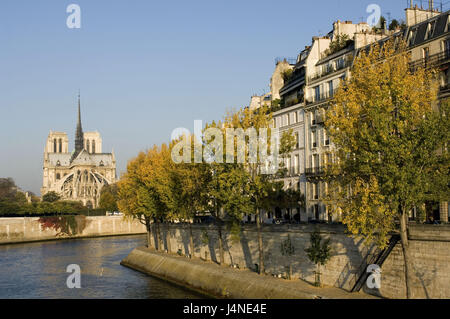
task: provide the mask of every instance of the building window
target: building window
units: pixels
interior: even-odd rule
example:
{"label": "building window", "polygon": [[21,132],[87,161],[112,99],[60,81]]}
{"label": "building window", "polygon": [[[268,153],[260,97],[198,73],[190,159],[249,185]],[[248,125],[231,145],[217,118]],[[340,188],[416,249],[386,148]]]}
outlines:
{"label": "building window", "polygon": [[298,122],[297,113],[298,112],[295,112],[292,114],[293,118],[293,123],[297,123]]}
{"label": "building window", "polygon": [[333,97],[334,94],[333,81],[329,81],[328,83],[329,89],[329,97]]}
{"label": "building window", "polygon": [[312,154],[314,155],[310,155],[310,168],[314,169],[315,168],[319,167],[319,155],[317,154]]}
{"label": "building window", "polygon": [[320,99],[320,86],[316,86],[314,89],[314,101],[319,101]]}
{"label": "building window", "polygon": [[55,139],[53,140],[53,144],[54,148],[53,146],[53,152],[56,153],[57,151],[57,140]]}
{"label": "building window", "polygon": [[299,110],[298,115],[297,117],[299,122],[303,122],[304,121],[303,116],[303,114],[301,110],[300,112]]}
{"label": "building window", "polygon": [[86,149],[89,154],[90,148],[90,142],[88,139],[86,142]]}
{"label": "building window", "polygon": [[429,57],[429,47],[424,47],[423,50],[423,57],[426,61]]}
{"label": "building window", "polygon": [[325,129],[323,131],[324,141],[324,145],[327,146],[331,143],[330,142],[329,138]]}
{"label": "building window", "polygon": [[300,148],[299,147],[299,141],[300,137],[299,134],[301,133],[297,132],[295,134],[296,145],[296,149]]}
{"label": "building window", "polygon": [[92,140],[92,153],[95,154],[96,152],[96,147],[95,140]]}
{"label": "building window", "polygon": [[60,180],[61,178],[60,173],[57,173],[56,176],[56,180]]}
{"label": "building window", "polygon": [[445,52],[445,56],[447,59],[450,55],[450,39],[446,39],[448,40],[443,41],[443,51]]}
{"label": "building window", "polygon": [[410,31],[408,38],[408,45],[410,46],[414,44],[417,32],[417,29],[414,29]]}
{"label": "building window", "polygon": [[435,29],[436,21],[431,21],[433,22],[428,23],[428,26],[426,35],[425,39],[430,39],[433,35]]}
{"label": "building window", "polygon": [[317,143],[317,131],[312,131],[311,134],[311,146],[312,148],[316,148],[318,146]]}
{"label": "building window", "polygon": [[62,139],[59,139],[59,153],[62,153]]}
{"label": "building window", "polygon": [[319,198],[319,184],[317,181],[316,183],[312,183],[313,189],[312,196],[313,194],[313,199],[316,200]]}
{"label": "building window", "polygon": [[314,110],[312,113],[311,111],[311,124],[312,126],[316,125],[316,121],[315,112]]}

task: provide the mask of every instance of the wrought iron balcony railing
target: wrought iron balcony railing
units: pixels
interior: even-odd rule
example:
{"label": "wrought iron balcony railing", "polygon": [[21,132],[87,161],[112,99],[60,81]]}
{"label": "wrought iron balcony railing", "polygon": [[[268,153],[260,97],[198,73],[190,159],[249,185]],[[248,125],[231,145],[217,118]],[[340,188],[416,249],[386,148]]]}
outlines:
{"label": "wrought iron balcony railing", "polygon": [[305,170],[305,174],[308,175],[319,175],[324,173],[325,171],[325,167],[323,166],[317,166],[319,167],[314,167],[306,168]]}
{"label": "wrought iron balcony railing", "polygon": [[447,62],[450,60],[450,50],[446,50],[435,54],[431,55],[427,57],[416,60],[411,62],[410,64],[411,70],[415,70],[420,67],[428,68],[437,66],[442,63]]}
{"label": "wrought iron balcony railing", "polygon": [[350,59],[345,59],[341,62],[335,65],[331,65],[327,67],[325,67],[320,71],[313,75],[308,77],[308,82],[311,82],[315,80],[328,75],[346,68],[350,66],[351,66],[352,60]]}
{"label": "wrought iron balcony railing", "polygon": [[318,96],[314,95],[314,96],[306,100],[306,104],[312,104],[314,103],[324,101],[333,98],[337,91],[337,87],[336,89],[330,90],[328,90],[319,94]]}

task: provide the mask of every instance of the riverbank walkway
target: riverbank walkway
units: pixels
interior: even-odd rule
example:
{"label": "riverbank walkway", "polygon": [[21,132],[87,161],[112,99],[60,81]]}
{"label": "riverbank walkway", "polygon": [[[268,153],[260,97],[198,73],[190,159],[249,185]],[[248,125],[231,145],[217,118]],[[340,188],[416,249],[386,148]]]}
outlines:
{"label": "riverbank walkway", "polygon": [[[300,279],[292,280],[287,280],[267,275],[263,277],[248,269],[238,269],[227,266],[221,266],[213,262],[195,258],[190,259],[184,256],[159,252],[147,247],[138,247],[121,264],[151,275],[180,284],[189,288],[189,282],[196,281],[199,273],[198,281],[202,281],[208,285],[221,285],[222,297],[226,298],[275,299],[378,299],[378,297],[361,292],[352,293],[336,287],[316,287]],[[199,290],[203,290],[199,287],[190,287]],[[242,285],[242,288],[237,287]]]}

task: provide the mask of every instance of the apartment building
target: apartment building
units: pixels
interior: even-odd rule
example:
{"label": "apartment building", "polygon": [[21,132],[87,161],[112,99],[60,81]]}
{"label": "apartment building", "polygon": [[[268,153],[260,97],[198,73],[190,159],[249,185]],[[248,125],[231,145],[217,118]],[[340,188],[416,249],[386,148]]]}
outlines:
{"label": "apartment building", "polygon": [[330,100],[343,79],[349,75],[349,68],[353,62],[355,49],[361,47],[387,36],[387,32],[375,33],[369,25],[365,23],[354,24],[350,21],[338,21],[333,24],[333,30],[325,37],[313,37],[311,45],[306,47],[298,56],[297,62],[290,78],[280,90],[282,109],[274,113],[274,124],[279,129],[281,134],[285,131],[292,129],[297,141],[296,148],[285,161],[287,172],[284,181],[286,188],[294,187],[301,190],[306,198],[306,207],[299,209],[299,215],[297,219],[303,222],[314,220],[329,221],[338,219],[328,215],[326,206],[320,201],[328,186],[321,179],[321,173],[326,162],[332,160],[331,153],[332,144],[323,127],[325,111]]}
{"label": "apartment building", "polygon": [[[355,24],[337,21],[333,26],[333,30],[325,37],[314,37],[311,46],[307,46],[299,55],[291,77],[280,90],[282,109],[274,113],[274,123],[281,132],[292,129],[298,141],[296,148],[286,160],[287,174],[284,179],[285,187],[299,187],[306,198],[306,207],[300,214],[300,221],[339,221],[341,216],[331,215],[323,199],[327,195],[328,185],[323,179],[324,166],[333,161],[332,154],[333,144],[324,128],[326,111],[333,96],[343,80],[351,76],[350,70],[356,56],[376,41],[384,41],[392,37],[401,37],[406,41],[411,52],[411,67],[420,65],[441,68],[439,98],[444,98],[450,96],[448,63],[450,54],[449,12],[442,13],[435,10],[427,10],[412,6],[406,9],[406,28],[393,31],[381,30],[374,32],[366,23]],[[427,209],[434,219],[448,221],[448,202],[432,203]],[[344,35],[348,37],[338,46],[331,44],[336,41]]]}

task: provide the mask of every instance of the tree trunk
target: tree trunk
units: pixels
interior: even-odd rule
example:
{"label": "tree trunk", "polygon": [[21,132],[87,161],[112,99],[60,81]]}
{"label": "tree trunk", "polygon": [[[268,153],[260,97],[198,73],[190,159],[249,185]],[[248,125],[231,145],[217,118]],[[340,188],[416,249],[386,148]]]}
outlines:
{"label": "tree trunk", "polygon": [[167,251],[169,253],[171,253],[170,235],[170,228],[169,223],[166,223],[166,235]]}
{"label": "tree trunk", "polygon": [[158,222],[156,220],[154,224],[155,241],[155,249],[158,250],[160,249],[159,236],[158,226]]}
{"label": "tree trunk", "polygon": [[147,247],[150,248],[151,246],[151,222],[150,218],[145,218],[145,224],[147,232]]}
{"label": "tree trunk", "polygon": [[160,222],[157,223],[158,240],[158,244],[159,250],[163,250],[164,246],[163,248],[163,240],[161,235]]}
{"label": "tree trunk", "polygon": [[322,286],[321,281],[320,263],[318,263],[317,266],[316,270],[317,272],[316,276],[317,276],[316,280],[316,284],[319,288],[320,287]]}
{"label": "tree trunk", "polygon": [[257,209],[256,216],[257,233],[258,237],[258,244],[259,260],[259,264],[258,271],[259,269],[259,274],[264,274],[265,271],[264,266],[264,256],[263,247],[262,230],[260,217],[260,213],[259,209]]}
{"label": "tree trunk", "polygon": [[224,248],[222,234],[222,226],[220,225],[218,225],[218,229],[219,245],[219,246],[220,264],[223,265],[225,264],[224,259]]}
{"label": "tree trunk", "polygon": [[411,263],[408,236],[408,217],[406,212],[403,208],[400,218],[400,234],[404,259],[404,272],[405,276],[406,294],[406,298],[409,299],[412,297],[410,284],[411,284],[410,278],[411,268],[410,269]]}
{"label": "tree trunk", "polygon": [[190,258],[193,258],[194,256],[194,244],[192,228],[192,223],[189,223],[189,228],[190,244]]}

